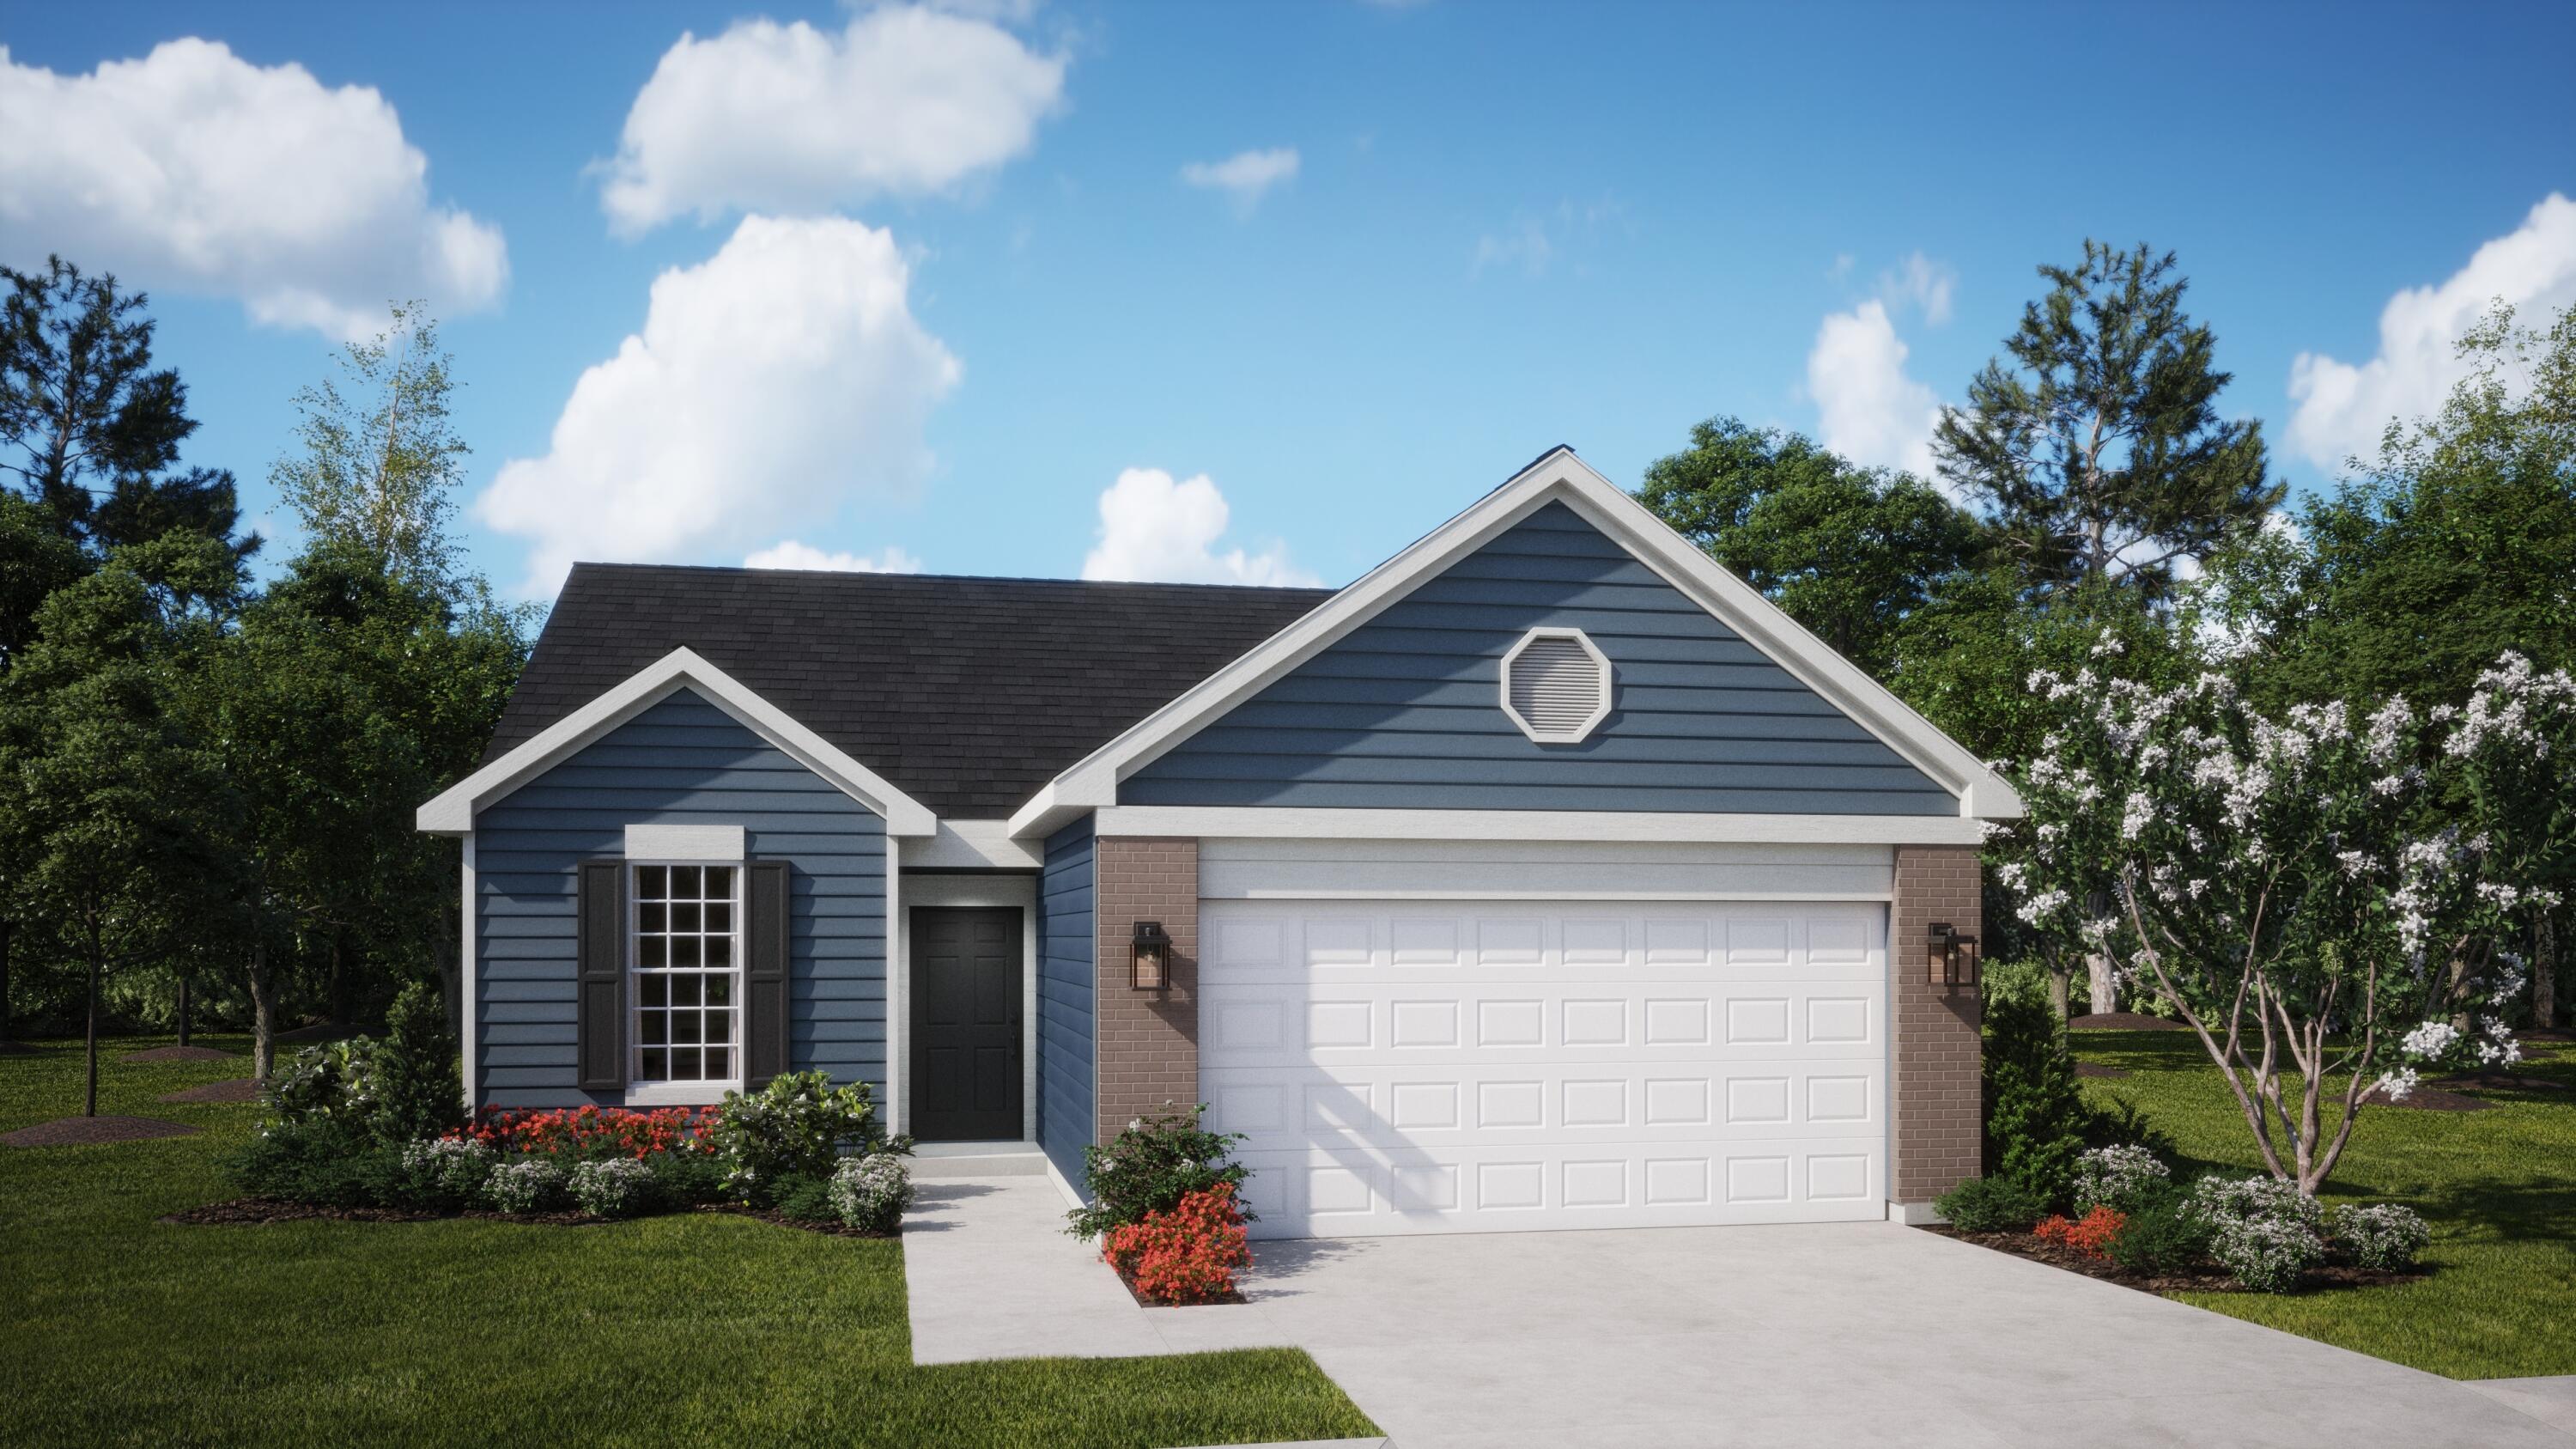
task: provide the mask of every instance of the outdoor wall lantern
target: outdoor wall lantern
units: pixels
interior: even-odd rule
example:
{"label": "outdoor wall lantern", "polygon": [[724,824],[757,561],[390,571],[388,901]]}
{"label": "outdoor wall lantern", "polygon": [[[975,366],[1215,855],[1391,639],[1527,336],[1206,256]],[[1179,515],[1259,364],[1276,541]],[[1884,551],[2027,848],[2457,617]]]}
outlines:
{"label": "outdoor wall lantern", "polygon": [[1929,928],[1927,959],[1929,984],[1951,988],[1976,987],[1979,979],[1979,945],[1977,936],[1958,933],[1949,922],[1935,922]]}
{"label": "outdoor wall lantern", "polygon": [[1171,939],[1159,921],[1137,921],[1133,929],[1131,959],[1131,989],[1139,991],[1161,991],[1168,988],[1172,945]]}

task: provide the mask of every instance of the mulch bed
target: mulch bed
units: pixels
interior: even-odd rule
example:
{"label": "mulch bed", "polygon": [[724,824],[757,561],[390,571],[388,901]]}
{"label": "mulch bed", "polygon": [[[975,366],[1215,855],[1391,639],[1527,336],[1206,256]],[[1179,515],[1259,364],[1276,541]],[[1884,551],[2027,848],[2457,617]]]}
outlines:
{"label": "mulch bed", "polygon": [[2092,1063],[2078,1062],[2075,1067],[2075,1073],[2079,1078],[2114,1079],[2129,1077],[2133,1074],[2127,1069]]}
{"label": "mulch bed", "polygon": [[[337,1221],[375,1223],[407,1223],[457,1218],[555,1226],[589,1226],[617,1221],[574,1211],[534,1214],[508,1214],[482,1208],[448,1212],[372,1207],[341,1207],[248,1197],[189,1209],[163,1216],[159,1221],[176,1225],[250,1226],[299,1221]],[[836,1222],[815,1222],[788,1218],[776,1212],[733,1205],[701,1205],[692,1211],[751,1217],[779,1226],[840,1237],[881,1238],[895,1235],[859,1231]]]}
{"label": "mulch bed", "polygon": [[325,1021],[277,1034],[274,1040],[281,1045],[303,1045],[339,1041],[359,1035],[361,1030],[354,1024]]}
{"label": "mulch bed", "polygon": [[2391,1107],[2440,1112],[2472,1112],[2489,1110],[2495,1105],[2480,1099],[2436,1087],[2419,1085],[2402,1100],[2392,1100],[2384,1090],[2376,1089],[2364,1095],[2363,1102],[2375,1107]]}
{"label": "mulch bed", "polygon": [[1215,1304],[1243,1304],[1249,1301],[1238,1289],[1223,1295],[1199,1298],[1178,1304],[1148,1297],[1138,1291],[1136,1284],[1129,1273],[1113,1266],[1113,1273],[1140,1307],[1151,1309],[1185,1306],[1201,1306]]}
{"label": "mulch bed", "polygon": [[191,1045],[187,1046],[169,1046],[126,1053],[119,1059],[124,1062],[139,1063],[190,1061],[223,1061],[236,1059],[237,1054],[212,1048]]}
{"label": "mulch bed", "polygon": [[167,1103],[247,1103],[258,1099],[258,1082],[252,1078],[239,1078],[204,1084],[161,1095],[158,1100]]}
{"label": "mulch bed", "polygon": [[63,1118],[0,1135],[0,1143],[20,1147],[103,1144],[194,1135],[196,1127],[165,1120],[127,1116],[103,1115],[93,1117],[79,1116]]}
{"label": "mulch bed", "polygon": [[2189,1030],[2185,1024],[2138,1012],[2116,1011],[2079,1015],[2071,1018],[2066,1025],[2072,1030],[2141,1030],[2178,1031]]}
{"label": "mulch bed", "polygon": [[[2030,1233],[1968,1233],[1937,1224],[1924,1229],[1937,1234],[2153,1294],[2185,1291],[2239,1293],[2254,1291],[2240,1287],[2222,1267],[2207,1261],[2188,1273],[2161,1275],[2134,1273],[2108,1261],[2095,1259],[2065,1245],[2040,1239]],[[2333,1261],[2306,1274],[2300,1291],[2377,1286],[2419,1281],[2431,1275],[2428,1268],[2399,1273],[2362,1269],[2347,1262]]]}

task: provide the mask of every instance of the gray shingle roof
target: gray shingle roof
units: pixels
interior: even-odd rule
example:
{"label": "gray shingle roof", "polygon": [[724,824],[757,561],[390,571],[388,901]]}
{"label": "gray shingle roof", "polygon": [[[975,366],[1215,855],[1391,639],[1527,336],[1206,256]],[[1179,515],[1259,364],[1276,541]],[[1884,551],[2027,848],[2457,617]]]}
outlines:
{"label": "gray shingle roof", "polygon": [[485,754],[497,757],[676,648],[687,646],[945,818],[1006,816],[1063,769],[1331,596],[1323,590],[577,563],[558,599]]}

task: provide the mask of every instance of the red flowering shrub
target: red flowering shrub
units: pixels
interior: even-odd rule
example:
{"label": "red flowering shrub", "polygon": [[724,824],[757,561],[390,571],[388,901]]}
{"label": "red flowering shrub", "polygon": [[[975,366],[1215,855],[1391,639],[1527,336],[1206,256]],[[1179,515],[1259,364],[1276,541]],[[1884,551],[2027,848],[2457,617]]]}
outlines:
{"label": "red flowering shrub", "polygon": [[1104,1258],[1130,1281],[1139,1295],[1153,1301],[1177,1304],[1218,1300],[1235,1292],[1234,1268],[1250,1264],[1245,1223],[1232,1182],[1222,1182],[1185,1195],[1174,1209],[1148,1212],[1140,1222],[1109,1228],[1104,1235]]}
{"label": "red flowering shrub", "polygon": [[584,1105],[577,1109],[483,1109],[466,1128],[446,1135],[481,1142],[497,1150],[585,1160],[615,1157],[641,1159],[673,1151],[709,1151],[708,1136],[720,1113],[720,1108],[667,1108],[645,1111]]}
{"label": "red flowering shrub", "polygon": [[2127,1216],[2105,1205],[2097,1205],[2080,1220],[2071,1220],[2061,1215],[2052,1215],[2034,1227],[2034,1235],[2045,1241],[2060,1243],[2090,1258],[2108,1261],[2111,1247],[2126,1224]]}

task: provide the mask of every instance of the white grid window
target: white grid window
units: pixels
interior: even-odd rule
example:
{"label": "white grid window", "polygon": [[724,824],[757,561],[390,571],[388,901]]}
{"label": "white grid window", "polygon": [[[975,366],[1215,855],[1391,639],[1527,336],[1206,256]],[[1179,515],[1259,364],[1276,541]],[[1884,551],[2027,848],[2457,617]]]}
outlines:
{"label": "white grid window", "polygon": [[635,1080],[640,1083],[727,1082],[738,1079],[740,1030],[738,868],[730,865],[639,865],[634,867],[634,992],[637,1014]]}

